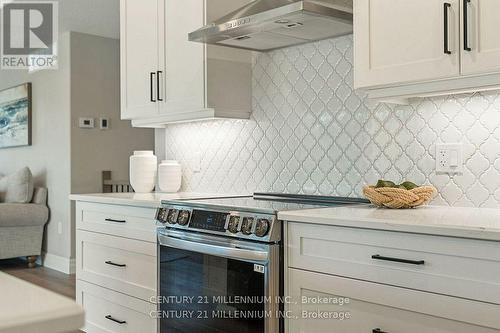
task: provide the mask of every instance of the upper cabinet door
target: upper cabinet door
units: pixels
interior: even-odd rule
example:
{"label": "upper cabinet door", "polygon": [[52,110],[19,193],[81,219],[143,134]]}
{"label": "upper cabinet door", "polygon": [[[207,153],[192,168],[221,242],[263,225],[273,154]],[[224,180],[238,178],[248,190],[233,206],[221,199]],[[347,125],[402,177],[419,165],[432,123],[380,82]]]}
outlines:
{"label": "upper cabinet door", "polygon": [[157,115],[158,111],[157,94],[156,87],[158,83],[158,56],[159,52],[158,45],[158,14],[158,0],[121,0],[120,5],[121,47],[121,119],[134,119]]}
{"label": "upper cabinet door", "polygon": [[[355,87],[372,87],[405,82],[426,81],[437,79],[454,77],[460,75],[460,65],[459,61],[460,49],[460,5],[458,0],[354,0]],[[494,2],[499,0],[489,0]]]}
{"label": "upper cabinet door", "polygon": [[188,41],[188,33],[198,29],[206,23],[204,19],[205,13],[204,0],[161,0],[164,14],[164,22],[160,24],[160,38],[163,42],[160,51],[160,75],[163,86],[159,87],[161,92],[160,110],[161,114],[187,112],[195,112],[205,108],[205,45]]}
{"label": "upper cabinet door", "polygon": [[500,71],[500,19],[499,15],[500,11],[500,0],[462,0],[461,4],[462,8],[463,39],[462,40],[462,74],[466,75]]}

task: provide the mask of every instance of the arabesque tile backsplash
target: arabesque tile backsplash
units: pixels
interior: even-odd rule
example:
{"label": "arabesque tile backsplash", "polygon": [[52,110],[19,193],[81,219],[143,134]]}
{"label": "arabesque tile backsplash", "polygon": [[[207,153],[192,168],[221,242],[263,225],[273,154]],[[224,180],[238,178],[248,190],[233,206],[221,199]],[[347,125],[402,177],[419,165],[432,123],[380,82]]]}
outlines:
{"label": "arabesque tile backsplash", "polygon": [[[420,184],[429,183],[436,186],[440,193],[433,204],[463,206],[500,207],[500,95],[496,93],[481,93],[421,99],[415,99],[410,106],[375,104],[367,99],[364,94],[353,90],[353,58],[352,35],[291,48],[255,55],[253,72],[253,113],[250,120],[227,120],[169,125],[165,130],[167,158],[179,160],[184,165],[183,191],[240,192],[266,191],[351,196],[360,196],[364,184],[373,184],[380,178],[397,181],[410,180]],[[464,142],[465,173],[455,176],[435,175],[435,146],[436,142]],[[201,171],[194,173],[193,167],[197,152],[201,152]]]}

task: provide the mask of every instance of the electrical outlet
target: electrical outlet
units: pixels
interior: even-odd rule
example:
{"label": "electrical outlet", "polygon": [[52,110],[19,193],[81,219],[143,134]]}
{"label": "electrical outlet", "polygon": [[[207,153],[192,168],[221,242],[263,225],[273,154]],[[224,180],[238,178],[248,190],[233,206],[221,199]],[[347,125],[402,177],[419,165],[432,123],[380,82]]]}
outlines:
{"label": "electrical outlet", "polygon": [[58,222],[57,229],[59,235],[62,235],[62,223],[60,222]]}
{"label": "electrical outlet", "polygon": [[463,144],[459,143],[451,143],[447,144],[436,144],[436,173],[452,174],[463,173]]}

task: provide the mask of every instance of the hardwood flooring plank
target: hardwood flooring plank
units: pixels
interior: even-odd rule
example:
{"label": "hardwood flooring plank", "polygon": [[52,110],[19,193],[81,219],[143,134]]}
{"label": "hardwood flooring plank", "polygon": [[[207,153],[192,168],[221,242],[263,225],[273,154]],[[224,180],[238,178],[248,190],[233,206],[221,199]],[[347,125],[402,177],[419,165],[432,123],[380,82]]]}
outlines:
{"label": "hardwood flooring plank", "polygon": [[76,289],[75,275],[69,275],[47,268],[39,266],[35,268],[27,268],[27,262],[21,259],[9,259],[7,260],[0,260],[0,270],[6,273],[14,276],[18,278],[50,290],[54,292],[70,298],[75,299],[76,294],[75,287]]}

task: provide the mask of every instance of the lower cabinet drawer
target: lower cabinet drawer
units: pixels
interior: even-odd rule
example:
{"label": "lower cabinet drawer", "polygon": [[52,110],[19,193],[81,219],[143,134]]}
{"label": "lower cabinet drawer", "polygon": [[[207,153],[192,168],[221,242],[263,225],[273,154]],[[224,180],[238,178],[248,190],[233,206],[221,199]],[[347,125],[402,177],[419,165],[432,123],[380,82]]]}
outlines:
{"label": "lower cabinet drawer", "polygon": [[157,245],[152,243],[77,230],[77,245],[76,253],[77,257],[76,273],[78,279],[88,282],[148,301],[153,296],[157,295]]}
{"label": "lower cabinet drawer", "polygon": [[77,281],[77,302],[84,308],[86,315],[86,323],[84,329],[86,333],[157,333],[157,321],[154,317],[157,305],[147,302],[102,288],[92,284],[81,281]]}
{"label": "lower cabinet drawer", "polygon": [[289,293],[294,299],[286,305],[291,314],[287,320],[287,333],[317,333],[321,332],[338,333],[445,333],[500,333],[500,323],[500,306],[496,305],[400,288],[294,269],[288,269]]}
{"label": "lower cabinet drawer", "polygon": [[117,205],[85,202],[76,202],[76,226],[78,230],[83,230],[107,234],[156,243],[156,229],[155,218],[156,210],[152,208]]}
{"label": "lower cabinet drawer", "polygon": [[406,233],[298,223],[288,223],[288,267],[347,277],[407,288],[493,303],[500,304],[500,242],[487,241]]}

